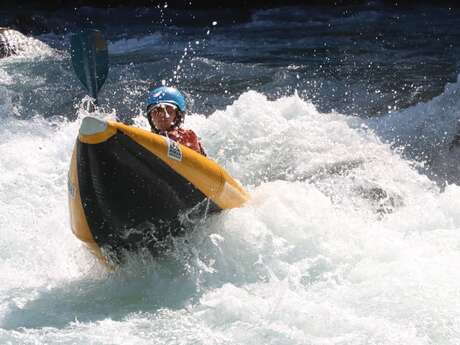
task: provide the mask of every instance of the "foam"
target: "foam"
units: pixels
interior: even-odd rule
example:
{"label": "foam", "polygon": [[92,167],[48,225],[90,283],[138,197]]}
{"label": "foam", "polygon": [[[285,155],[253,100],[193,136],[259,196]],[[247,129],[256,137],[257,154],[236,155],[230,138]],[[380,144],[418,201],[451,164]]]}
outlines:
{"label": "foam", "polygon": [[156,33],[151,35],[138,38],[131,38],[125,39],[125,38],[118,40],[109,42],[108,49],[110,54],[122,54],[127,53],[134,52],[145,49],[152,45],[155,45],[159,43],[162,37],[161,33]]}
{"label": "foam", "polygon": [[[230,106],[206,118],[198,113],[187,116],[185,125],[195,129],[202,139],[209,156],[214,157],[250,190],[253,198],[245,207],[226,211],[197,223],[194,231],[176,241],[174,250],[157,259],[144,255],[133,256],[119,271],[105,275],[70,232],[66,199],[66,175],[74,139],[85,111],[79,108],[77,121],[17,120],[10,116],[0,130],[0,192],[0,280],[0,342],[15,344],[41,343],[54,344],[156,343],[163,344],[201,343],[218,344],[265,343],[294,344],[456,344],[459,340],[457,321],[460,317],[459,283],[453,278],[459,275],[460,218],[458,214],[460,195],[459,186],[449,185],[444,192],[378,138],[361,120],[349,118],[337,113],[321,113],[311,104],[294,95],[270,102],[264,95],[251,91],[243,94]],[[134,119],[138,125],[148,126],[141,116]]]}
{"label": "foam", "polygon": [[414,160],[427,163],[428,171],[434,179],[443,183],[460,183],[460,173],[458,161],[460,154],[460,148],[456,145],[452,150],[451,146],[455,136],[460,132],[460,76],[458,76],[457,81],[446,85],[443,93],[429,101],[421,103],[403,110],[391,113],[383,118],[373,119],[368,122],[369,126],[373,128],[380,137],[389,142],[395,147],[399,147],[406,156]]}

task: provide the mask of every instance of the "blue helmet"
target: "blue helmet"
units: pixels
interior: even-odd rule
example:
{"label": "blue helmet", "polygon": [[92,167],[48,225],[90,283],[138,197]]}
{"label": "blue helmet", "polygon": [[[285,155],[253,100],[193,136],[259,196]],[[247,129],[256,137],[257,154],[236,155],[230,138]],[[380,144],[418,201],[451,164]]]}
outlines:
{"label": "blue helmet", "polygon": [[147,107],[158,104],[163,103],[170,103],[176,105],[181,112],[185,112],[186,108],[186,102],[184,97],[180,91],[173,87],[169,87],[163,86],[154,89],[150,91],[147,100]]}

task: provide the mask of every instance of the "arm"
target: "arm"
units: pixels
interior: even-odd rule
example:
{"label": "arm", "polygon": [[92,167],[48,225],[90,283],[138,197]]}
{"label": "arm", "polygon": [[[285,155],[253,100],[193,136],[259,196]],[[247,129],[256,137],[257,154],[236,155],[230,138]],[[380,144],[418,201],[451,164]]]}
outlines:
{"label": "arm", "polygon": [[191,130],[184,130],[180,135],[177,141],[183,145],[187,146],[188,147],[205,156],[206,156],[206,154],[196,134]]}

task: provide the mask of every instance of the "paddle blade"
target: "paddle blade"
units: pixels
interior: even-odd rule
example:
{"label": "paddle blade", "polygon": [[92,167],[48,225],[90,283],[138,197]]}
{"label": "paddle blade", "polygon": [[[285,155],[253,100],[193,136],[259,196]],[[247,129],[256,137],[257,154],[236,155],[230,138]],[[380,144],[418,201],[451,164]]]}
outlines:
{"label": "paddle blade", "polygon": [[71,37],[71,57],[73,67],[78,78],[86,88],[90,96],[97,100],[97,94],[104,83],[108,73],[108,55],[107,44],[104,38],[98,30],[86,30],[86,31],[76,34]]}

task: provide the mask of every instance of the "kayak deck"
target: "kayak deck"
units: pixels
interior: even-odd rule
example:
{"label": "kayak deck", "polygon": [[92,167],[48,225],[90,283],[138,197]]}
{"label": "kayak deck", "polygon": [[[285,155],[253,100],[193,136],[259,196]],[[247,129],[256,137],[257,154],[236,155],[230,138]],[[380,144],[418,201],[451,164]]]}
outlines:
{"label": "kayak deck", "polygon": [[190,219],[186,215],[191,212],[196,216],[242,205],[248,199],[248,195],[240,185],[215,162],[190,149],[163,137],[138,128],[111,121],[107,122],[88,117],[83,120],[75,146],[69,173],[69,204],[72,230],[77,237],[86,243],[93,253],[99,257],[113,261],[120,261],[124,253],[146,248],[155,253],[168,237],[180,235],[185,229],[184,219]]}

